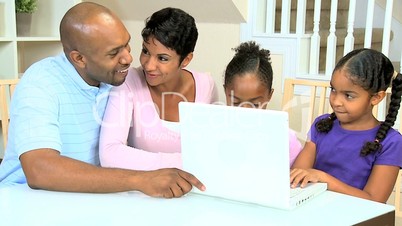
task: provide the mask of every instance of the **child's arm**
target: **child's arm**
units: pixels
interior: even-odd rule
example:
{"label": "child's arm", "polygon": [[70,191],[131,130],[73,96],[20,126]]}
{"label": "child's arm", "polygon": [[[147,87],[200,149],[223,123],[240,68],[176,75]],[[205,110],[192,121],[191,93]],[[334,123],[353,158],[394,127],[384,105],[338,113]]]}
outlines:
{"label": "child's arm", "polygon": [[385,203],[389,197],[392,192],[394,186],[399,172],[399,167],[395,166],[385,165],[374,165],[369,178],[366,185],[363,190],[358,189],[349,186],[339,181],[339,183],[328,184],[330,190],[358,197],[380,202]]}
{"label": "child's arm", "polygon": [[[296,187],[299,183],[302,188],[309,182],[323,182],[327,183],[329,190],[341,193],[375,201],[385,203],[389,197],[391,193],[393,188],[399,171],[399,167],[395,166],[383,165],[376,165],[374,166],[367,183],[363,190],[350,186],[346,184],[334,177],[322,171],[314,169],[311,167],[307,168],[303,168],[295,167],[298,162],[295,162],[291,171],[290,180],[292,183],[291,187]],[[298,157],[296,161],[299,161],[301,159]]]}
{"label": "child's arm", "polygon": [[313,170],[313,166],[315,161],[316,153],[316,144],[311,141],[306,141],[304,146],[294,162],[291,168],[290,175],[290,181],[291,185],[289,185],[293,188],[298,186],[303,187],[309,182],[319,182],[317,177],[315,176],[313,177],[309,176],[309,172]]}
{"label": "child's arm", "polygon": [[316,146],[313,142],[309,141],[306,141],[305,145],[301,152],[298,155],[291,168],[298,168],[305,169],[312,168],[315,161],[316,151]]}

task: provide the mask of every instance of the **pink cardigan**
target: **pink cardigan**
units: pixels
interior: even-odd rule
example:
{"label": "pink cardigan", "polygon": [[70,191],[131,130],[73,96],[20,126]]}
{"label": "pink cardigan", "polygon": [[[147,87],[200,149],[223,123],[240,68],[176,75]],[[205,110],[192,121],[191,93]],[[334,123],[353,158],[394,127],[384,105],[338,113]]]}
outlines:
{"label": "pink cardigan", "polygon": [[290,167],[291,167],[296,158],[302,149],[302,146],[296,135],[295,131],[289,129],[289,145],[290,163],[289,161]]}
{"label": "pink cardigan", "polygon": [[[100,138],[100,161],[102,166],[109,167],[123,168],[141,170],[150,170],[173,167],[181,168],[182,164],[181,159],[181,154],[180,133],[173,127],[178,127],[180,123],[162,121],[160,118],[151,96],[141,67],[137,68],[131,68],[125,82],[121,85],[112,89],[104,116],[101,129]],[[211,76],[204,74],[191,71],[195,81],[196,91],[195,102],[212,103],[218,101],[218,95],[214,81]]]}

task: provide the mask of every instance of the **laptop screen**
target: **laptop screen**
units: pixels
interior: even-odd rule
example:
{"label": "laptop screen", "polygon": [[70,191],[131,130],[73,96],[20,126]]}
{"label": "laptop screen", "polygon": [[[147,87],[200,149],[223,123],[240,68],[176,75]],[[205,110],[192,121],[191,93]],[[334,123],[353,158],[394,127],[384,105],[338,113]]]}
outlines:
{"label": "laptop screen", "polygon": [[207,104],[180,102],[179,108],[182,149],[183,169],[193,174],[204,183],[207,191],[201,192],[194,188],[193,192],[239,201],[267,205],[267,203],[282,203],[287,206],[289,202],[289,157],[288,116],[287,112]]}

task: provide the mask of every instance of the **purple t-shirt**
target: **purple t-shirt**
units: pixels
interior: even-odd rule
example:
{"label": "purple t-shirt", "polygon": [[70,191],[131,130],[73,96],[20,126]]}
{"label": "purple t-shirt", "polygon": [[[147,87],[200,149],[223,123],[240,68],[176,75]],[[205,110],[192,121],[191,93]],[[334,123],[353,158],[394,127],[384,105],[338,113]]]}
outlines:
{"label": "purple t-shirt", "polygon": [[368,155],[364,157],[360,156],[360,151],[366,141],[374,141],[379,126],[369,130],[357,131],[346,130],[341,127],[338,120],[336,119],[331,130],[327,133],[320,133],[316,130],[315,125],[321,118],[330,117],[327,113],[317,118],[314,122],[309,132],[309,136],[311,141],[316,144],[316,160],[313,168],[323,171],[335,177],[345,183],[349,185],[360,189],[364,188],[370,175],[372,169],[374,165],[389,165],[402,167],[402,137],[400,133],[394,129],[390,129],[385,138],[381,143],[383,148],[379,151]]}

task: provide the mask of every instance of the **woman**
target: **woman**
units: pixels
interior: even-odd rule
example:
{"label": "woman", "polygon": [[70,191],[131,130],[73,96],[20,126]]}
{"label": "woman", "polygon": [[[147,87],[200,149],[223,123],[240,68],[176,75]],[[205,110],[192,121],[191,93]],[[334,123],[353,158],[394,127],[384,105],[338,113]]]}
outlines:
{"label": "woman", "polygon": [[154,13],[146,22],[145,28],[142,30],[143,46],[140,58],[141,67],[131,68],[124,84],[113,89],[110,95],[101,130],[100,151],[101,166],[135,169],[140,170],[150,170],[171,167],[181,168],[181,161],[180,134],[177,128],[179,120],[178,109],[178,103],[182,101],[210,103],[216,102],[218,97],[214,82],[211,76],[184,69],[191,62],[198,35],[198,33],[194,18],[182,10],[175,8],[165,8]]}

